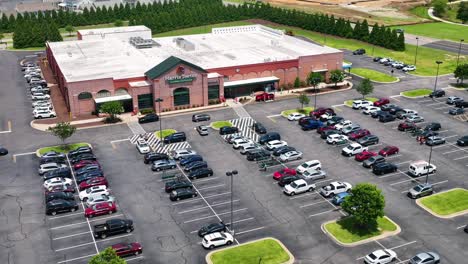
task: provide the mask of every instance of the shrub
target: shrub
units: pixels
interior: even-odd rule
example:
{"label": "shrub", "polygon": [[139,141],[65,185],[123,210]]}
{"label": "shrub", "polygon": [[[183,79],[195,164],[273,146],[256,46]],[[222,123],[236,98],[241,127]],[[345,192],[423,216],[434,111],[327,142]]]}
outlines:
{"label": "shrub", "polygon": [[107,117],[104,119],[104,123],[117,123],[122,121],[122,119],[118,117],[109,117],[111,116]]}
{"label": "shrub", "polygon": [[300,87],[306,87],[307,85],[308,84],[304,81],[301,81],[300,83]]}
{"label": "shrub", "polygon": [[292,89],[293,88],[293,84],[292,83],[288,83],[287,85],[288,89]]}
{"label": "shrub", "polygon": [[147,109],[141,109],[140,112],[142,115],[151,114],[149,113],[154,113],[154,109],[150,108],[145,108]]}

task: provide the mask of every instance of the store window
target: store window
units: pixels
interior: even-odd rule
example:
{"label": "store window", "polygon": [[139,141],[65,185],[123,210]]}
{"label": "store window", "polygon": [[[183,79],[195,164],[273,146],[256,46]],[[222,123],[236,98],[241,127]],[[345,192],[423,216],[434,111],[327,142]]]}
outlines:
{"label": "store window", "polygon": [[174,106],[187,105],[191,104],[190,103],[190,96],[189,89],[185,87],[181,87],[183,88],[178,88],[174,90],[173,94],[174,98]]}
{"label": "store window", "polygon": [[208,98],[209,100],[214,99],[219,99],[219,85],[217,84],[215,85],[209,85],[208,88]]}
{"label": "store window", "polygon": [[128,94],[128,91],[124,88],[119,88],[115,90],[115,94],[116,96],[120,95],[124,95]]}
{"label": "store window", "polygon": [[106,90],[101,90],[96,94],[96,98],[100,98],[107,97],[111,96],[111,95],[110,91]]}
{"label": "store window", "polygon": [[92,99],[92,94],[88,92],[83,92],[78,95],[78,100],[83,100]]}

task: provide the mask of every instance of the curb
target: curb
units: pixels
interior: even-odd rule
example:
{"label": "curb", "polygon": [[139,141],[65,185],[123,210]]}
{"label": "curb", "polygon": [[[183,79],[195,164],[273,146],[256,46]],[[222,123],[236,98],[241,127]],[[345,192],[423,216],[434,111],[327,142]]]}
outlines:
{"label": "curb", "polygon": [[[36,150],[36,156],[40,158],[41,156],[39,152],[39,150],[42,148],[40,148]],[[87,144],[90,148],[93,148],[91,144],[86,142],[76,142],[79,143],[83,143]],[[75,143],[68,143],[71,144],[77,144]]]}
{"label": "curb", "polygon": [[[397,79],[396,81],[388,82],[383,82],[375,81],[371,79],[369,80],[372,82],[380,84],[390,84],[400,82],[400,78],[392,76],[393,77]],[[350,74],[358,77],[364,79],[366,79],[366,77],[361,76],[357,74],[351,72]]]}
{"label": "curb", "polygon": [[[445,219],[449,219],[463,215],[468,214],[468,209],[450,214],[448,215],[441,215],[436,213],[429,208],[422,204],[421,200],[425,198],[427,198],[425,197],[423,197],[416,200],[416,204],[429,213],[434,216],[440,218]],[[466,192],[466,189],[460,188],[454,188],[435,194],[436,195],[448,192],[455,190],[465,190]],[[432,197],[430,196],[426,196],[428,197]]]}
{"label": "curb", "polygon": [[295,262],[295,258],[292,254],[281,241],[275,238],[271,237],[266,237],[264,238],[258,239],[246,242],[238,245],[232,246],[225,248],[219,249],[212,251],[205,256],[205,260],[207,264],[214,264],[211,260],[211,256],[216,253],[219,252],[230,249],[234,248],[253,243],[261,241],[270,239],[273,240],[278,243],[289,256],[289,260],[279,264],[292,264]]}
{"label": "curb", "polygon": [[341,242],[325,229],[325,225],[329,223],[337,222],[339,219],[335,219],[330,221],[328,221],[322,224],[321,227],[322,232],[323,232],[337,244],[344,247],[353,247],[365,244],[385,238],[397,235],[401,232],[401,227],[388,217],[384,215],[384,217],[396,226],[398,228],[394,231],[387,231],[377,236],[362,240],[356,242],[348,243]]}

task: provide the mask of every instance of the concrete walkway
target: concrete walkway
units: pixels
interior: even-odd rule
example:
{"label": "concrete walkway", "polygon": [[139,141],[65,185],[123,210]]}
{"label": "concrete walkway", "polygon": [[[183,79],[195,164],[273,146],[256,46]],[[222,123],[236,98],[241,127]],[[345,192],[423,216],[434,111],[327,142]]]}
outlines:
{"label": "concrete walkway", "polygon": [[[432,19],[445,23],[456,25],[464,26],[468,26],[468,24],[457,23],[446,20],[445,20],[434,15],[434,11],[432,7],[428,9],[428,14],[431,18]],[[453,1],[455,2],[447,3],[450,5],[462,2],[465,2],[463,1]]]}

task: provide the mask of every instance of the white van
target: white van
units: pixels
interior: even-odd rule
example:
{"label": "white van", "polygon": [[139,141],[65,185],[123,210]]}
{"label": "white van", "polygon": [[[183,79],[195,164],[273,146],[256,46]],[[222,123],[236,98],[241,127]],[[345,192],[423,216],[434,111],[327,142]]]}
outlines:
{"label": "white van", "polygon": [[421,160],[410,164],[409,167],[409,174],[413,176],[419,176],[431,173],[435,173],[436,171],[436,166],[425,161],[423,161]]}

